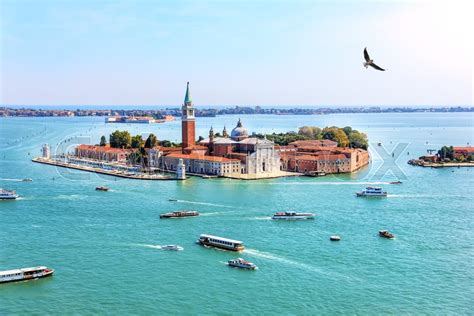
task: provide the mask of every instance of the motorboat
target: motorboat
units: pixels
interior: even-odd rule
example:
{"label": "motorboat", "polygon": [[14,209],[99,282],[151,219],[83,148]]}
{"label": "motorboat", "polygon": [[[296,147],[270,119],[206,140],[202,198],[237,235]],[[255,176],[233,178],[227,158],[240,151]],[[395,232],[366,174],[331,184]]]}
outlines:
{"label": "motorboat", "polygon": [[111,189],[109,188],[104,186],[100,186],[95,188],[97,192],[98,191],[108,191]]}
{"label": "motorboat", "polygon": [[380,230],[379,232],[379,236],[384,238],[391,239],[395,238],[395,235],[394,235],[387,230]]}
{"label": "motorboat", "polygon": [[253,270],[257,269],[257,266],[253,263],[245,260],[241,258],[236,258],[238,259],[234,259],[230,260],[227,262],[228,266],[233,267],[244,269]]}
{"label": "motorboat", "polygon": [[400,181],[394,181],[390,182],[390,184],[402,184],[402,182]]}
{"label": "motorboat", "polygon": [[385,197],[387,196],[387,192],[382,190],[382,188],[378,187],[367,187],[364,191],[356,193],[356,196],[361,197]]}
{"label": "motorboat", "polygon": [[22,182],[29,182],[34,181],[30,178],[26,178],[22,179]]}
{"label": "motorboat", "polygon": [[169,197],[168,201],[175,202],[177,202],[179,200],[170,198]]}
{"label": "motorboat", "polygon": [[160,214],[160,218],[177,218],[190,217],[199,216],[199,214],[197,211],[193,211],[184,210],[180,211],[176,211]]}
{"label": "motorboat", "polygon": [[163,245],[165,246],[161,246],[162,251],[163,250],[176,251],[180,251],[184,250],[184,248],[180,246],[176,245]]}
{"label": "motorboat", "polygon": [[314,219],[315,215],[316,214],[310,213],[299,213],[291,211],[287,211],[289,212],[279,212],[275,213],[272,217],[272,219],[277,220],[299,220]]}
{"label": "motorboat", "polygon": [[331,237],[330,235],[330,240],[333,241],[340,241],[341,239],[341,237],[337,235],[332,235]]}

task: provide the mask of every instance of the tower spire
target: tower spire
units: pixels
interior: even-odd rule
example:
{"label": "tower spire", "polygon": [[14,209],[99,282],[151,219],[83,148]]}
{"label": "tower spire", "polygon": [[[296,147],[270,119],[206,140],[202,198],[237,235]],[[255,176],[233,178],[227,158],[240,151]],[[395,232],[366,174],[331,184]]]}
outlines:
{"label": "tower spire", "polygon": [[192,103],[192,101],[189,89],[189,82],[187,82],[187,86],[186,91],[184,102],[185,105],[189,103]]}

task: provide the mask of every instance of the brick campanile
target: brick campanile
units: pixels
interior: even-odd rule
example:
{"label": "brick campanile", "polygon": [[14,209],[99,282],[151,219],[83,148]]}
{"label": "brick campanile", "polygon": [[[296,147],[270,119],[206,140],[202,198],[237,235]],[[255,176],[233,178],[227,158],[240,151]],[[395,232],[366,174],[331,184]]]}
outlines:
{"label": "brick campanile", "polygon": [[192,106],[192,102],[189,89],[189,82],[187,82],[187,86],[186,93],[183,106],[182,107],[182,148],[183,152],[186,147],[193,147],[195,144],[195,122],[194,109]]}

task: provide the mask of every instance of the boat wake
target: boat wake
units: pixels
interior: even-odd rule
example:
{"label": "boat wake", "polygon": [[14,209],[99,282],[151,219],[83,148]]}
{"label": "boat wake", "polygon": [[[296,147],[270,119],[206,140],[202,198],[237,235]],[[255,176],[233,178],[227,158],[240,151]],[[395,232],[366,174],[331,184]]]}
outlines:
{"label": "boat wake", "polygon": [[18,179],[4,178],[0,178],[0,181],[4,181],[15,182],[23,182],[23,179]]}
{"label": "boat wake", "polygon": [[324,185],[355,185],[359,186],[366,185],[387,185],[391,183],[387,181],[364,182],[342,181],[337,181],[339,182],[334,181],[314,182],[291,182],[287,181],[289,182],[269,183],[263,183],[266,185],[295,185],[295,186],[299,185],[308,186],[315,185],[313,186]]}
{"label": "boat wake", "polygon": [[207,213],[200,213],[200,216],[212,216],[224,214],[221,212],[209,212]]}
{"label": "boat wake", "polygon": [[234,207],[226,205],[218,204],[203,202],[192,201],[184,200],[177,200],[174,202],[180,203],[195,204],[200,205],[204,205],[217,207],[226,208],[232,208]]}
{"label": "boat wake", "polygon": [[350,277],[339,273],[326,271],[318,268],[311,265],[299,262],[280,256],[267,252],[260,251],[255,249],[244,249],[243,253],[262,258],[277,261],[281,263],[289,265],[298,267],[302,269],[331,277],[334,277],[342,279],[348,279],[352,280],[356,279],[359,280],[358,278]]}
{"label": "boat wake", "polygon": [[162,247],[161,245],[145,244],[130,244],[130,246],[142,247],[147,248],[156,249],[160,249],[161,251]]}
{"label": "boat wake", "polygon": [[273,218],[269,216],[261,216],[259,217],[253,217],[250,219],[255,220],[270,220]]}

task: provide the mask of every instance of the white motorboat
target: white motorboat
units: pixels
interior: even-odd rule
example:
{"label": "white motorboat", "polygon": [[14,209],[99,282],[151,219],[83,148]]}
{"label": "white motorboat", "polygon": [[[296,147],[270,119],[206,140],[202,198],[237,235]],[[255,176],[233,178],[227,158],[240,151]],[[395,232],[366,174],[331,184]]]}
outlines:
{"label": "white motorboat", "polygon": [[291,211],[287,212],[279,212],[275,213],[272,217],[272,219],[277,220],[299,220],[314,219],[315,215],[316,214],[310,213],[299,213]]}
{"label": "white motorboat", "polygon": [[184,250],[184,248],[180,246],[176,245],[165,245],[160,247],[162,248],[160,249],[165,250],[176,251],[180,251]]}
{"label": "white motorboat", "polygon": [[387,196],[387,192],[382,190],[382,188],[378,187],[367,187],[364,191],[356,193],[356,196],[361,197],[385,197]]}
{"label": "white motorboat", "polygon": [[20,196],[15,192],[17,191],[2,189],[0,189],[0,200],[14,200],[18,198]]}
{"label": "white motorboat", "polygon": [[253,270],[257,269],[257,266],[251,262],[245,260],[241,258],[236,258],[238,259],[234,259],[230,260],[227,262],[228,266],[240,268],[245,269]]}

